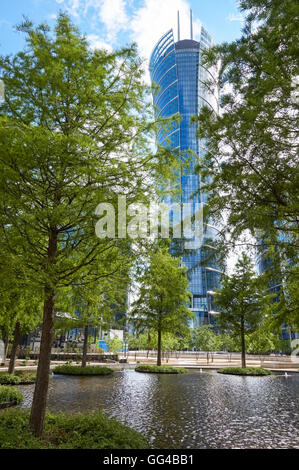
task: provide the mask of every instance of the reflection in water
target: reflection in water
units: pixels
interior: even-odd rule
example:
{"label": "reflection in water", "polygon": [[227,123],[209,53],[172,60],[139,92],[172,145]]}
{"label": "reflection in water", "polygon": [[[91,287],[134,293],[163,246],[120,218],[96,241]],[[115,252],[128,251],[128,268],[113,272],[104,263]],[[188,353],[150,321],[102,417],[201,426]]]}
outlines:
{"label": "reflection in water", "polygon": [[[183,375],[161,375],[137,373],[133,370],[125,370],[106,377],[77,377],[55,376],[50,380],[48,407],[51,411],[83,412],[96,410],[101,407],[108,415],[116,418],[146,435],[156,448],[299,448],[299,375],[258,377],[240,377],[193,371]],[[22,406],[30,407],[34,386],[19,386],[26,397]]]}

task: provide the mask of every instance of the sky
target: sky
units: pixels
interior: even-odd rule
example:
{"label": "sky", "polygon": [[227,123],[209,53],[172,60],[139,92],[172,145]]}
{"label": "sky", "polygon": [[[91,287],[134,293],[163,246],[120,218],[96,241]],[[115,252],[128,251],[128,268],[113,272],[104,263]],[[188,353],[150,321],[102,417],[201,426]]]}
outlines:
{"label": "sky", "polygon": [[[105,47],[108,51],[134,42],[138,44],[141,56],[148,61],[152,50],[161,36],[171,28],[174,30],[175,40],[177,40],[177,11],[180,10],[181,39],[190,38],[190,7],[193,12],[193,23],[194,39],[199,39],[201,24],[206,28],[216,43],[227,41],[232,41],[240,37],[243,19],[238,8],[238,0],[0,0],[0,55],[13,54],[24,48],[24,35],[15,30],[15,26],[21,22],[23,15],[36,24],[46,22],[53,27],[59,11],[67,12],[72,20],[87,37],[92,48],[100,48]],[[149,80],[148,72],[144,79]],[[229,264],[233,266],[232,260]]]}
{"label": "sky", "polygon": [[108,49],[120,47],[134,41],[138,44],[141,55],[147,60],[155,44],[162,35],[172,27],[177,39],[177,11],[180,10],[181,24],[181,39],[190,38],[189,8],[193,9],[194,29],[194,39],[199,39],[200,25],[204,25],[211,35],[216,43],[234,40],[240,36],[242,25],[242,18],[237,6],[238,0],[0,0],[0,54],[8,54],[15,53],[23,48],[24,42],[23,34],[15,31],[15,25],[21,23],[23,14],[36,24],[46,21],[50,26],[54,25],[55,19],[60,10],[68,12],[73,21],[87,37],[90,42],[91,47],[104,47]]}

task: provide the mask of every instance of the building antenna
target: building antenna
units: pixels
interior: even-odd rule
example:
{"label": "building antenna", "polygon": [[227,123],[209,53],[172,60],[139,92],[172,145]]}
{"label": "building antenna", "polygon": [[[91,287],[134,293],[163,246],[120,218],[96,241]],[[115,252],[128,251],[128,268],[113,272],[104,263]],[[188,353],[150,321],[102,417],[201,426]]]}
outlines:
{"label": "building antenna", "polygon": [[179,9],[177,13],[178,29],[178,41],[180,41],[180,14]]}
{"label": "building antenna", "polygon": [[192,13],[192,9],[190,9],[190,28],[191,36],[191,40],[193,40],[193,20]]}

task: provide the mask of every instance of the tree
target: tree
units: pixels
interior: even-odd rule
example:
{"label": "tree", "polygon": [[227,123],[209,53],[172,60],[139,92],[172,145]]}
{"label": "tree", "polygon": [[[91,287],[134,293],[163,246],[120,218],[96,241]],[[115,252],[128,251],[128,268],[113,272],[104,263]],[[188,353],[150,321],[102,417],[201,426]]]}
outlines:
{"label": "tree", "polygon": [[[188,349],[190,343],[191,337],[190,330],[185,329],[183,334],[174,334],[167,332],[162,333],[161,347],[161,351],[166,353],[170,351],[179,351],[184,349]],[[154,330],[149,330],[134,336],[129,337],[129,350],[147,350],[147,358],[149,355],[149,350],[157,350],[158,344],[158,339],[156,334]],[[166,354],[167,360],[169,356]]]}
{"label": "tree", "polygon": [[156,247],[150,254],[148,265],[144,267],[144,271],[139,277],[140,288],[139,297],[132,305],[132,320],[137,329],[153,329],[157,334],[157,365],[160,366],[162,357],[162,334],[167,332],[176,333],[188,332],[187,320],[192,318],[193,314],[187,307],[190,297],[185,267],[181,267],[179,259],[171,256],[167,248]]}
{"label": "tree", "polygon": [[[18,29],[26,34],[26,48],[14,56],[0,57],[0,75],[5,85],[6,99],[0,106],[0,158],[1,174],[0,207],[0,228],[9,254],[19,260],[32,286],[43,292],[44,299],[42,333],[36,384],[29,423],[37,436],[42,433],[46,406],[55,305],[55,298],[59,290],[76,285],[85,285],[114,274],[120,256],[120,265],[124,252],[128,251],[128,242],[123,238],[100,239],[95,236],[95,209],[100,202],[115,203],[118,194],[126,195],[128,202],[144,201],[150,192],[153,176],[157,182],[169,178],[176,159],[167,149],[157,154],[151,153],[150,140],[156,128],[150,107],[144,105],[150,90],[142,82],[143,69],[134,45],[111,53],[99,50],[91,51],[87,41],[71,23],[66,14],[59,14],[53,36],[45,23],[35,28],[27,19]],[[103,273],[98,270],[108,259],[113,260],[113,269]]]}
{"label": "tree", "polygon": [[209,363],[209,353],[218,349],[220,344],[219,341],[219,336],[214,333],[211,325],[203,325],[193,330],[192,335],[192,340],[193,346],[197,350],[202,350],[207,352],[207,363]]}
{"label": "tree", "polygon": [[[108,279],[103,277],[99,282],[78,288],[71,289],[70,294],[70,308],[73,314],[77,319],[77,328],[84,328],[84,336],[82,360],[82,367],[86,367],[87,359],[88,342],[89,332],[89,326],[97,327],[108,328],[112,321],[116,307],[125,302],[126,290],[129,283],[128,272],[129,260],[124,256],[122,266],[117,265],[117,271]],[[109,260],[109,264],[106,268],[112,268],[113,262]],[[100,271],[105,272],[105,266],[102,266]]]}
{"label": "tree", "polygon": [[217,116],[206,107],[198,117],[198,136],[206,139],[207,151],[199,165],[200,174],[210,196],[206,209],[209,216],[220,225],[227,217],[219,239],[219,247],[250,243],[247,236],[248,230],[257,239],[256,243],[264,254],[268,252],[273,261],[269,267],[269,278],[279,279],[286,294],[282,296],[281,320],[293,320],[299,308],[298,297],[298,262],[299,204],[298,193],[299,179],[297,137],[298,121],[298,77],[299,73],[298,50],[299,7],[297,0],[240,0],[240,8],[246,18],[241,38],[231,43],[225,43],[206,52],[203,61],[206,67],[220,65],[218,84],[221,98],[221,113]]}
{"label": "tree", "polygon": [[281,325],[286,324],[295,332],[299,332],[299,308],[298,310],[299,302],[299,279],[298,266],[294,265],[292,266],[288,265],[284,268],[282,264],[279,264],[278,256],[274,256],[271,260],[271,269],[266,273],[269,280],[269,285],[273,284],[273,279],[271,279],[271,275],[277,266],[281,266],[279,282],[276,284],[281,284],[280,288],[275,301],[272,306],[272,313],[271,318],[273,331],[281,330]]}
{"label": "tree", "polygon": [[240,351],[239,344],[235,337],[234,338],[231,334],[227,334],[225,333],[220,335],[219,339],[220,345],[221,350],[227,351],[229,361],[231,361],[232,352],[239,351]]}
{"label": "tree", "polygon": [[114,337],[107,340],[109,351],[114,353],[115,354],[122,350],[123,346],[123,342],[118,337],[114,336]]}
{"label": "tree", "polygon": [[12,375],[14,372],[16,358],[19,344],[20,336],[27,334],[35,330],[41,321],[42,304],[40,292],[36,289],[34,290],[27,281],[20,266],[16,262],[12,263],[2,247],[1,252],[0,273],[1,281],[0,304],[0,326],[2,330],[5,341],[3,364],[5,364],[7,354],[9,338],[12,337],[13,341],[10,357],[8,372]]}
{"label": "tree", "polygon": [[274,350],[280,349],[281,344],[281,340],[279,340],[278,336],[273,333],[262,328],[259,328],[258,330],[248,336],[247,340],[248,346],[248,352],[252,354],[260,354],[258,355],[266,354]]}
{"label": "tree", "polygon": [[214,299],[220,310],[217,320],[222,330],[228,332],[234,336],[238,337],[241,343],[242,367],[246,368],[246,335],[255,331],[262,322],[266,313],[266,307],[270,305],[273,296],[268,294],[263,280],[255,275],[253,265],[249,257],[244,252],[236,264],[235,272],[232,276],[223,275],[222,283],[222,287],[216,291],[216,294]]}

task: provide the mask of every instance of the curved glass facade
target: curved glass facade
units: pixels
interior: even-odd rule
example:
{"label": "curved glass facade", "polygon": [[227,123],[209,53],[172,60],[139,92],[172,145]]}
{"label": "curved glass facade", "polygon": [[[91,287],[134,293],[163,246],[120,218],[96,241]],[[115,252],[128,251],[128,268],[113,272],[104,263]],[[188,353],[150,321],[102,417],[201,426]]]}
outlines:
{"label": "curved glass facade", "polygon": [[[150,71],[153,90],[153,101],[156,117],[170,117],[179,112],[182,121],[161,127],[157,136],[157,143],[166,147],[183,151],[191,150],[197,155],[201,155],[205,150],[204,141],[198,139],[196,135],[196,125],[191,125],[191,117],[198,114],[202,106],[209,106],[218,114],[218,97],[214,82],[212,73],[200,65],[200,56],[202,49],[209,47],[212,41],[208,33],[202,28],[200,42],[189,39],[175,42],[172,30],[168,31],[158,42],[152,53],[150,61]],[[183,263],[187,266],[192,297],[192,309],[196,315],[196,324],[209,323],[215,310],[213,303],[213,293],[219,285],[220,273],[216,265],[210,263],[208,267],[199,266],[208,252],[204,247],[183,256]],[[188,168],[182,168],[181,173],[178,177],[178,182],[181,186],[181,202],[193,202],[194,206],[196,202],[206,202],[207,195],[200,190],[200,176],[195,174],[196,156],[194,155]],[[211,241],[216,235],[216,230],[211,226],[206,226],[205,237]]]}

